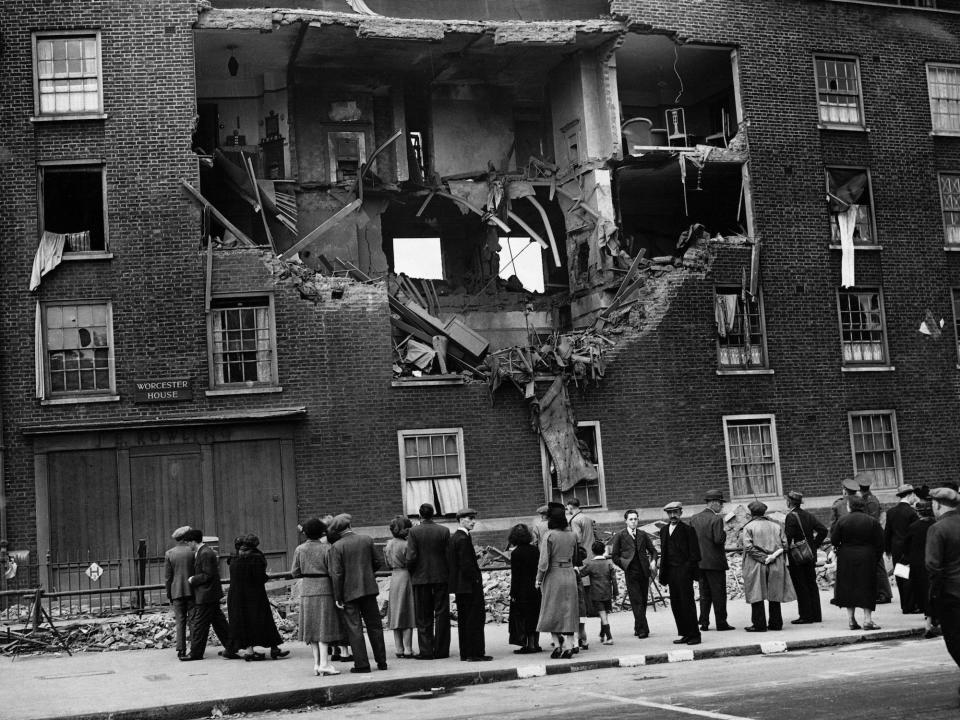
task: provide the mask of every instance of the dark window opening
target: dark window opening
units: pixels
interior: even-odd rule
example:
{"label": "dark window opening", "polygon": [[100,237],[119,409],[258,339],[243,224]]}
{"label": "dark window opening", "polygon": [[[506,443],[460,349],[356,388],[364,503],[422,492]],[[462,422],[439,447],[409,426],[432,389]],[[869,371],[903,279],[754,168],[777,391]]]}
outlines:
{"label": "dark window opening", "polygon": [[46,167],[42,169],[43,228],[46,232],[69,234],[66,251],[106,251],[103,185],[103,169],[99,166],[70,166],[66,167]]}

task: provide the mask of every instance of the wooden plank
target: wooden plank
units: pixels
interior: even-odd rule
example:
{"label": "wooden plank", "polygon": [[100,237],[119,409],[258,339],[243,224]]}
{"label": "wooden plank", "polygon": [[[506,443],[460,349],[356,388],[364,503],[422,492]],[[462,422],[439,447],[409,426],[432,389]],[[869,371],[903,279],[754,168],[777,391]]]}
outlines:
{"label": "wooden plank", "polygon": [[[444,191],[436,190],[435,194],[460,204],[469,209],[482,218],[488,215],[478,207],[460,197]],[[510,232],[510,227],[494,214],[490,213],[488,217],[506,233]]]}
{"label": "wooden plank", "polygon": [[259,186],[254,171],[251,159],[242,152],[240,154],[246,171],[254,190],[254,195],[257,205],[257,211],[261,217],[266,237],[272,250],[276,253],[276,246],[269,228],[264,205],[261,198]]}
{"label": "wooden plank", "polygon": [[181,180],[181,184],[188,192],[188,194],[204,208],[208,210],[213,216],[241,241],[252,247],[257,247],[255,243],[234,225],[211,203],[197,190],[185,180]]}
{"label": "wooden plank", "polygon": [[286,260],[338,225],[361,206],[361,200],[355,199],[349,203],[323,222],[316,228],[279,255],[280,259]]}
{"label": "wooden plank", "polygon": [[542,219],[545,227],[556,268],[563,267],[555,237],[546,212],[542,205],[538,202],[536,198],[532,196],[527,196],[526,199],[536,208]]}

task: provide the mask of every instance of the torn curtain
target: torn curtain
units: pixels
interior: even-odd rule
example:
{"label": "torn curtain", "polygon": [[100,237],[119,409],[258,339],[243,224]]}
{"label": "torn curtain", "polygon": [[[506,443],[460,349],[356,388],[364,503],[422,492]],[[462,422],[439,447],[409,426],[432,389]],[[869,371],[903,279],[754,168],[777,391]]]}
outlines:
{"label": "torn curtain", "polygon": [[561,377],[557,377],[539,403],[539,430],[555,467],[559,487],[562,492],[568,491],[582,480],[594,480],[598,477],[596,468],[583,456],[576,435],[576,420],[568,395],[566,385]]}
{"label": "torn curtain", "polygon": [[62,255],[65,249],[66,235],[44,231],[34,260],[29,288],[31,292],[36,290],[41,282],[41,278],[59,265],[62,259]]}
{"label": "torn curtain", "polygon": [[853,287],[855,283],[854,234],[856,228],[859,206],[852,203],[845,212],[837,214],[837,220],[839,228],[841,251],[841,287]]}

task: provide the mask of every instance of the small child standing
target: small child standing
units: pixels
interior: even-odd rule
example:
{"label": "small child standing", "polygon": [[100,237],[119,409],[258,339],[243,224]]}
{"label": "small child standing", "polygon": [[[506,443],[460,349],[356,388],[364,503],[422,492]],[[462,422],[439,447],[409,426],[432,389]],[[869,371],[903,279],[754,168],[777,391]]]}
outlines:
{"label": "small child standing", "polygon": [[618,594],[618,590],[615,567],[610,559],[605,556],[606,547],[603,542],[596,540],[591,547],[594,557],[585,561],[581,570],[581,578],[590,580],[584,583],[587,596],[588,612],[589,617],[600,617],[601,623],[600,639],[603,645],[612,645],[613,641],[608,621],[608,615],[612,610],[612,603]]}

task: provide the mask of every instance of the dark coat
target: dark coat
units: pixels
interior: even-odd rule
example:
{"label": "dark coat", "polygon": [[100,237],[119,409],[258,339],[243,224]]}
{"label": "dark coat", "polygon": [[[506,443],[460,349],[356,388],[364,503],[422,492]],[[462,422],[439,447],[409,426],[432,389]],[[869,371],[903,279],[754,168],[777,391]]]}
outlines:
{"label": "dark coat", "polygon": [[328,556],[328,561],[334,597],[337,602],[345,603],[370,595],[376,596],[380,591],[376,581],[375,572],[386,567],[382,554],[376,547],[369,536],[357,534],[351,530],[343,534],[332,546]]}
{"label": "dark coat", "polygon": [[847,608],[856,607],[873,610],[876,605],[878,581],[877,564],[883,552],[883,530],[879,522],[862,511],[854,511],[840,518],[831,532],[831,541],[837,552],[837,571],[835,589],[835,601],[837,605]]}
{"label": "dark coat", "polygon": [[881,514],[881,505],[877,497],[868,490],[861,493],[861,494],[865,503],[865,510],[866,514],[879,521]]}
{"label": "dark coat", "polygon": [[637,532],[638,538],[636,544],[627,529],[621,530],[614,538],[611,551],[611,560],[624,571],[639,572],[645,579],[650,577],[650,559],[655,560],[659,555],[650,537],[643,531],[638,528]]}
{"label": "dark coat", "polygon": [[230,562],[230,582],[227,600],[228,618],[231,638],[238,649],[254,646],[271,647],[279,646],[282,642],[274,621],[271,607],[265,589],[265,584],[268,580],[266,559],[260,550],[255,550],[232,558]]}
{"label": "dark coat", "polygon": [[931,601],[947,597],[960,601],[960,512],[952,510],[942,514],[928,530],[925,548],[925,562],[928,575]]}
{"label": "dark coat", "polygon": [[729,568],[725,551],[726,533],[722,516],[714,512],[710,508],[706,508],[702,511],[692,516],[688,521],[691,527],[696,531],[700,549],[701,559],[698,567],[703,570],[725,570]]}
{"label": "dark coat", "polygon": [[904,562],[904,542],[910,525],[919,517],[916,511],[908,503],[900,502],[888,510],[886,516],[886,525],[884,535],[884,551],[891,555],[893,562],[898,563]]}
{"label": "dark coat", "polygon": [[531,544],[523,544],[513,549],[510,556],[511,570],[509,632],[509,643],[516,645],[525,646],[526,635],[536,632],[541,602],[541,594],[535,585],[539,555],[539,549]]}
{"label": "dark coat", "polygon": [[806,539],[815,554],[829,534],[827,528],[811,513],[798,507],[788,512],[784,522],[784,529],[787,540],[791,544]]}
{"label": "dark coat", "polygon": [[700,556],[699,542],[695,530],[684,522],[680,520],[671,536],[669,532],[669,524],[665,525],[660,529],[661,555],[659,581],[661,585],[670,583],[671,568],[687,567],[692,577],[696,577],[699,568]]}
{"label": "dark coat", "polygon": [[933,517],[920,517],[909,526],[904,543],[904,561],[908,562],[910,567],[910,583],[915,602],[922,611],[927,614],[929,599],[929,580],[925,563],[925,553],[927,533],[935,521]]}
{"label": "dark coat", "polygon": [[447,556],[450,537],[450,532],[447,527],[437,524],[431,520],[423,520],[421,524],[411,528],[407,540],[407,565],[413,585],[440,584],[448,582],[449,572]]}
{"label": "dark coat", "polygon": [[193,574],[195,565],[195,558],[193,550],[187,545],[178,543],[175,547],[168,549],[165,554],[165,587],[168,600],[178,599],[192,596],[193,592],[189,582],[189,577]]}
{"label": "dark coat", "polygon": [[452,533],[448,547],[449,587],[449,592],[457,594],[465,594],[477,592],[478,585],[482,593],[482,579],[472,539],[469,533],[459,530]]}
{"label": "dark coat", "polygon": [[217,553],[210,547],[203,544],[196,552],[193,575],[190,579],[190,583],[193,588],[194,600],[196,604],[208,604],[219,603],[223,596],[223,591],[219,571],[219,562]]}

